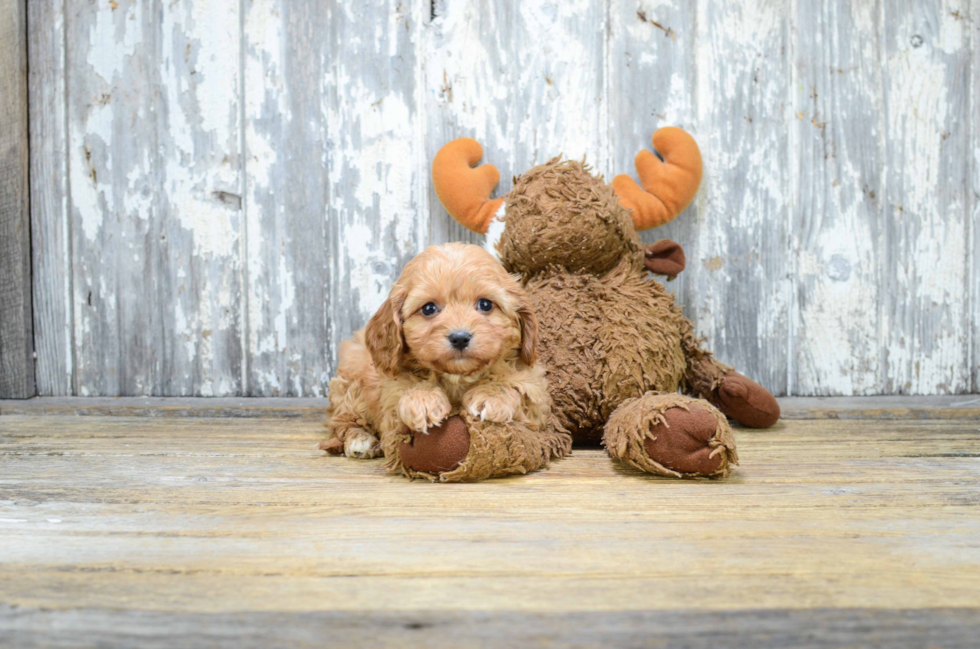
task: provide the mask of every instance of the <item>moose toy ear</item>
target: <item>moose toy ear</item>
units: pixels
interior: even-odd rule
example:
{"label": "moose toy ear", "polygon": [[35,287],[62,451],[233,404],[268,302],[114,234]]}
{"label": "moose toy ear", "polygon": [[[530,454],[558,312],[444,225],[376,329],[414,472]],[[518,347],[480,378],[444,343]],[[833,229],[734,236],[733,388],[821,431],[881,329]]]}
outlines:
{"label": "moose toy ear", "polygon": [[463,226],[477,233],[485,234],[490,223],[504,199],[489,200],[490,194],[499,181],[499,171],[491,164],[475,167],[483,155],[482,146],[472,138],[459,138],[443,146],[436,155],[432,164],[432,175],[434,187],[441,203],[453,218]]}
{"label": "moose toy ear", "polygon": [[686,256],[680,244],[668,239],[661,239],[650,246],[645,252],[644,259],[645,267],[654,274],[667,276],[671,281],[686,268]]}
{"label": "moose toy ear", "polygon": [[688,206],[695,196],[702,178],[702,161],[699,149],[694,139],[684,130],[674,127],[667,127],[657,130],[653,136],[653,147],[656,155],[646,150],[639,152],[635,159],[635,167],[643,186],[642,190],[628,175],[617,175],[611,183],[623,206],[632,211],[633,221],[637,231],[658,227],[673,219]]}

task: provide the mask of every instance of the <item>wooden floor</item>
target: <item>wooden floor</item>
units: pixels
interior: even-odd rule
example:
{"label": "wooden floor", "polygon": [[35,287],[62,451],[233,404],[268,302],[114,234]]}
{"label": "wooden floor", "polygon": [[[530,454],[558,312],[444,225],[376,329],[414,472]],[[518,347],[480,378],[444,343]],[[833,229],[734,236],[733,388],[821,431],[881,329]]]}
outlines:
{"label": "wooden floor", "polygon": [[0,647],[95,646],[522,646],[816,646],[976,647],[980,636],[980,419],[784,421],[767,432],[737,430],[741,466],[730,480],[682,481],[650,477],[613,464],[600,450],[579,451],[538,474],[477,484],[447,485],[412,482],[385,474],[380,462],[325,457],[314,449],[323,428],[305,419],[5,415],[0,418]]}

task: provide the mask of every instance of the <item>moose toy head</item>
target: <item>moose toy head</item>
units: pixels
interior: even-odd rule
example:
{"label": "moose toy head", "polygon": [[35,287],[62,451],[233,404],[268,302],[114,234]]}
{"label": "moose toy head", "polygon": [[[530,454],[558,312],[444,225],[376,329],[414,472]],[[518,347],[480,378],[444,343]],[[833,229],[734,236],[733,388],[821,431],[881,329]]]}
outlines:
{"label": "moose toy head", "polygon": [[[509,271],[529,275],[553,266],[601,275],[628,257],[644,263],[637,232],[661,226],[675,218],[694,198],[702,177],[702,159],[695,140],[680,128],[668,127],[658,130],[653,137],[654,154],[645,150],[636,155],[635,164],[643,189],[627,175],[617,175],[609,185],[582,163],[558,158],[533,168],[515,179],[514,187],[506,196],[491,200],[489,195],[499,180],[499,171],[491,164],[474,167],[482,155],[482,148],[474,139],[462,138],[447,144],[435,157],[432,172],[436,192],[449,213],[466,228],[488,235],[488,247],[497,254]],[[684,252],[670,241],[645,252],[647,267],[660,274],[675,275]]]}

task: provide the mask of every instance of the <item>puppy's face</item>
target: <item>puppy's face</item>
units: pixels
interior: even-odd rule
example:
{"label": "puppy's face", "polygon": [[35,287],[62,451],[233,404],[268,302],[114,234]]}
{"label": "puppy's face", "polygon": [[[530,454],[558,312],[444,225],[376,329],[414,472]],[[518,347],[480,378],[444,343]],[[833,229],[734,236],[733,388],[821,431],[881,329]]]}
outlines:
{"label": "puppy's face", "polygon": [[485,249],[473,245],[450,244],[427,249],[407,265],[387,301],[367,326],[366,340],[376,366],[393,376],[402,365],[411,360],[425,368],[445,374],[470,375],[485,369],[499,359],[510,355],[528,364],[533,364],[536,341],[536,325],[522,288]]}

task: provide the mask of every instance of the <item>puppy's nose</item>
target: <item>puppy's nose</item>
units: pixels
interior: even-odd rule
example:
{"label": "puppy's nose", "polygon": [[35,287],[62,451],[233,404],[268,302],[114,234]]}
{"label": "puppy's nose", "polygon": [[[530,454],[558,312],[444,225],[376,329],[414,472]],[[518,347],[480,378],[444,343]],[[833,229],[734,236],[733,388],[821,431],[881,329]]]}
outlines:
{"label": "puppy's nose", "polygon": [[464,350],[469,344],[472,338],[472,334],[467,331],[461,331],[459,330],[451,332],[448,336],[448,340],[453,347],[458,350]]}

